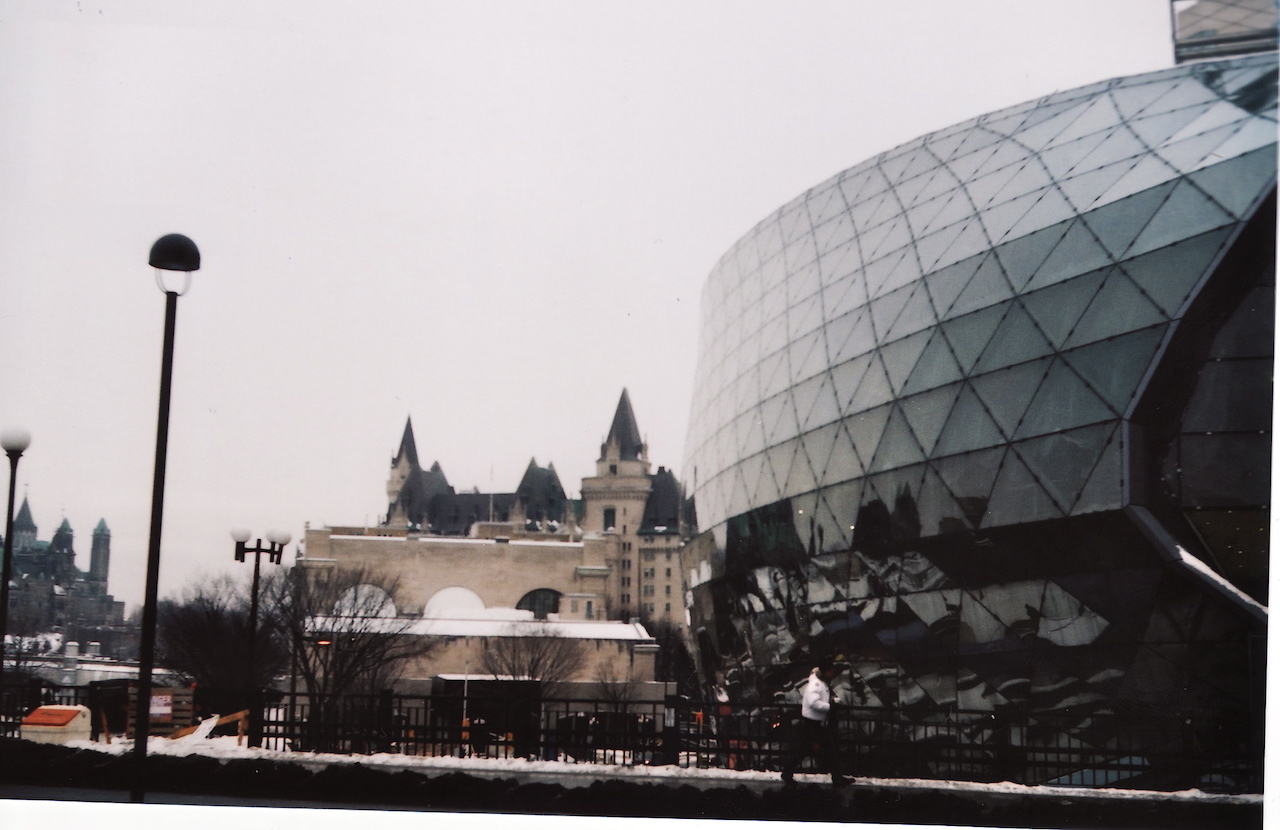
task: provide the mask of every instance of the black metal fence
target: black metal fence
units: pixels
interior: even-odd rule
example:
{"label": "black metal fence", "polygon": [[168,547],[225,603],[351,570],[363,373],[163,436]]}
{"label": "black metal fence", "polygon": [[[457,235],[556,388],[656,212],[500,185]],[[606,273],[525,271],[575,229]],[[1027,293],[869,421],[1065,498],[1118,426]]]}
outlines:
{"label": "black metal fence", "polygon": [[[402,696],[389,693],[331,697],[279,694],[261,712],[262,747],[285,751],[359,753],[387,752],[421,756],[511,758],[619,765],[648,765],[778,771],[796,746],[797,706],[709,705],[681,698],[652,701],[540,699],[529,695],[460,695]],[[1030,714],[954,711],[914,717],[901,710],[839,708],[833,722],[843,774],[856,776],[1175,790],[1191,788],[1222,792],[1262,792],[1261,734],[1189,717],[1150,713]],[[42,703],[83,703],[92,709],[95,727],[117,732],[119,695],[115,688],[9,688],[0,699],[0,734],[17,736],[21,714]],[[800,772],[820,772],[805,759]]]}

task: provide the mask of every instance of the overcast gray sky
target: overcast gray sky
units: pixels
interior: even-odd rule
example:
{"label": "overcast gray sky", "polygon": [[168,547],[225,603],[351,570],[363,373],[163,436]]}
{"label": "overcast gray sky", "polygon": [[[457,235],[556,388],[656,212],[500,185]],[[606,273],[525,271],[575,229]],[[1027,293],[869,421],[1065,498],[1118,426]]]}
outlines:
{"label": "overcast gray sky", "polygon": [[653,462],[680,469],[695,357],[700,286],[719,256],[766,214],[821,180],[922,133],[1057,90],[1172,65],[1168,0],[905,2],[316,2],[4,0],[0,15],[0,427],[26,426],[34,437],[18,473],[44,540],[67,517],[86,569],[91,531],[101,517],[113,531],[110,590],[133,605],[143,596],[164,304],[145,259],[156,237],[178,231],[197,241],[205,261],[179,306],[161,582],[162,594],[234,565],[230,527],[259,530],[374,521],[386,510],[385,480],[407,416],[412,416],[422,460],[438,460],[455,488],[512,491],[530,458],[553,463],[571,494],[590,473],[622,388],[627,387]]}

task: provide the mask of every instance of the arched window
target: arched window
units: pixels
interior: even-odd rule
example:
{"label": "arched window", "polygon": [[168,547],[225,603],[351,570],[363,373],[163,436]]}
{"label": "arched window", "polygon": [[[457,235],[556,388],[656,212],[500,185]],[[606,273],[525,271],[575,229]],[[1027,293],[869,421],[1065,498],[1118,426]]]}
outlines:
{"label": "arched window", "polygon": [[552,589],[542,588],[527,592],[517,604],[515,608],[533,612],[535,619],[546,619],[550,613],[559,613],[559,605],[562,594]]}

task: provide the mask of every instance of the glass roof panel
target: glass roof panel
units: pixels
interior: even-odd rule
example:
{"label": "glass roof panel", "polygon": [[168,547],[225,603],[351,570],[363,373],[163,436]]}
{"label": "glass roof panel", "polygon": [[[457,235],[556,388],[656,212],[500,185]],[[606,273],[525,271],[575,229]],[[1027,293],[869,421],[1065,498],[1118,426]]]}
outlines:
{"label": "glass roof panel", "polygon": [[954,156],[947,161],[947,167],[958,180],[963,182],[973,178],[998,149],[999,145],[993,143],[975,151]]}
{"label": "glass roof panel", "polygon": [[930,332],[922,331],[881,347],[880,354],[887,372],[893,391],[897,394],[914,368],[929,338]]}
{"label": "glass roof panel", "polygon": [[[892,254],[873,267],[876,273],[876,277],[868,276],[873,279],[884,275],[873,293],[878,296],[882,296],[920,278],[921,274],[919,261],[913,248],[907,247],[902,250],[900,254]],[[882,265],[893,265],[886,271],[882,271]]]}
{"label": "glass roof panel", "polygon": [[865,461],[870,461],[878,445],[890,412],[890,405],[885,405],[845,419],[844,424],[859,457]]}
{"label": "glass roof panel", "polygon": [[868,472],[880,472],[885,470],[894,469],[918,463],[924,460],[924,454],[902,413],[896,406],[892,412],[884,430],[881,441]]}
{"label": "glass roof panel", "polygon": [[1108,93],[1116,105],[1117,111],[1123,118],[1131,118],[1141,112],[1169,90],[1171,82],[1167,80],[1147,81],[1143,80],[1137,83],[1122,83],[1110,89]]}
{"label": "glass roof panel", "polygon": [[1221,228],[1124,261],[1120,266],[1147,295],[1169,316],[1174,316],[1217,255],[1230,232],[1230,228]]}
{"label": "glass roof panel", "polygon": [[817,256],[816,244],[812,235],[807,233],[805,235],[789,242],[784,251],[784,262],[788,273],[792,273],[803,266],[814,261]]}
{"label": "glass roof panel", "polygon": [[1262,147],[1274,146],[1276,142],[1276,125],[1273,119],[1256,118],[1244,122],[1239,130],[1224,142],[1200,164],[1206,165],[1220,162]]}
{"label": "glass roof panel", "polygon": [[996,448],[932,461],[930,465],[954,496],[957,504],[963,512],[963,517],[969,525],[976,528],[981,524],[992,487],[1000,470],[1007,447],[1001,446]]}
{"label": "glass roof panel", "polygon": [[1005,240],[1016,238],[1077,216],[1075,209],[1060,191],[1055,187],[1044,190],[1040,199],[1031,208],[1010,230],[1005,236]]}
{"label": "glass roof panel", "polygon": [[893,392],[878,354],[873,353],[873,358],[848,407],[848,412],[856,412],[872,408],[887,402],[893,398]]}
{"label": "glass roof panel", "polygon": [[946,387],[938,388],[924,393],[904,398],[900,401],[901,409],[926,455],[932,453],[940,433],[961,389],[962,384],[954,383]]}
{"label": "glass roof panel", "polygon": [[1025,163],[1020,164],[1011,164],[974,178],[967,182],[964,187],[976,208],[981,209],[990,206],[997,195],[1001,194],[1006,186],[1021,170]]}
{"label": "glass roof panel", "polygon": [[1225,226],[1234,222],[1233,217],[1204,195],[1202,191],[1187,181],[1179,181],[1167,199],[1131,246],[1127,253],[1132,256],[1159,248],[1196,234]]}
{"label": "glass roof panel", "polygon": [[927,275],[924,280],[935,307],[940,317],[946,315],[956,299],[977,270],[986,255],[980,255],[963,260]]}
{"label": "glass roof panel", "polygon": [[[970,223],[976,223],[976,218],[962,222],[958,222],[946,228],[929,234],[918,241],[916,248],[916,253],[924,270],[930,271],[937,267],[938,260],[956,243],[958,238],[968,229]],[[952,259],[961,258],[957,256]]]}
{"label": "glass roof panel", "polygon": [[989,238],[994,242],[1002,241],[1010,229],[1022,219],[1040,199],[1044,192],[1037,192],[1028,194],[1000,205],[983,210],[979,215],[987,231]]}
{"label": "glass roof panel", "polygon": [[940,330],[935,329],[930,334],[930,340],[917,363],[915,369],[902,388],[901,395],[909,395],[948,384],[961,379],[963,375],[946,340]]}
{"label": "glass roof panel", "polygon": [[991,371],[1053,353],[1054,349],[1031,317],[1019,302],[1014,302],[973,369],[977,373]]}
{"label": "glass roof panel", "polygon": [[1157,151],[1159,156],[1176,169],[1182,172],[1193,170],[1240,128],[1238,123],[1222,127],[1189,137],[1185,139],[1163,145]]}
{"label": "glass roof panel", "polygon": [[848,405],[852,401],[853,395],[865,374],[872,360],[872,353],[868,352],[856,358],[833,366],[831,372],[834,391],[841,407],[841,411],[847,411]]}
{"label": "glass roof panel", "polygon": [[790,467],[786,475],[786,481],[783,491],[785,495],[792,496],[813,491],[817,485],[817,478],[809,458],[798,442],[788,442],[795,446],[795,450]]}
{"label": "glass roof panel", "polygon": [[922,281],[903,289],[911,292],[910,297],[899,316],[888,332],[888,339],[895,339],[909,335],[936,324],[937,320],[928,292]]}
{"label": "glass roof panel", "polygon": [[[986,233],[985,228],[976,216],[965,222],[962,230],[932,264],[928,265],[927,270],[943,268],[990,249],[992,244]],[[931,236],[942,238],[942,232]],[[922,249],[929,239],[927,238],[921,244]]]}
{"label": "glass roof panel", "polygon": [[1146,155],[1141,158],[1136,165],[1095,201],[1095,206],[1101,206],[1140,192],[1156,187],[1178,177],[1179,173],[1167,163],[1153,155]]}
{"label": "glass roof panel", "polygon": [[1138,236],[1167,198],[1174,186],[1170,182],[1098,208],[1084,215],[1084,221],[1113,256],[1119,258]]}
{"label": "glass roof panel", "polygon": [[799,300],[789,305],[786,316],[787,322],[788,338],[793,340],[812,331],[823,323],[823,312],[820,294],[813,294],[805,299]]}
{"label": "glass roof panel", "polygon": [[1117,415],[1097,396],[1065,362],[1059,359],[1054,361],[1037,394],[1028,408],[1015,433],[1017,440],[1115,419]]}
{"label": "glass roof panel", "polygon": [[840,403],[836,398],[832,381],[829,376],[822,376],[822,383],[819,387],[807,412],[801,411],[797,400],[797,411],[801,413],[801,431],[807,431],[819,426],[830,423],[838,419],[840,414]]}
{"label": "glass roof panel", "polygon": [[1040,159],[1055,181],[1059,181],[1066,177],[1085,157],[1099,146],[1111,134],[1105,130],[1062,144],[1045,149],[1040,154]]}
{"label": "glass roof panel", "polygon": [[1103,450],[1085,485],[1071,509],[1071,515],[1081,515],[1086,513],[1117,509],[1122,506],[1123,484],[1122,479],[1123,475],[1119,442],[1115,440],[1119,429],[1118,424],[1113,428],[1110,441]]}
{"label": "glass roof panel", "polygon": [[993,487],[982,527],[995,527],[1058,518],[1063,515],[1062,509],[1056,504],[1015,453],[1010,452],[1005,458],[999,475]]}
{"label": "glass roof panel", "polygon": [[1104,95],[1094,98],[1077,118],[1064,128],[1047,143],[1049,147],[1057,146],[1113,127],[1123,119],[1110,99]]}
{"label": "glass roof panel", "polygon": [[951,193],[949,200],[942,209],[928,223],[921,235],[932,233],[970,217],[975,213],[973,206],[962,191],[956,190]]}
{"label": "glass roof panel", "polygon": [[944,322],[940,327],[952,347],[952,352],[963,371],[968,373],[991,338],[993,333],[1002,320],[1011,301],[994,306]]}
{"label": "glass roof panel", "polygon": [[973,390],[966,384],[962,388],[933,449],[933,456],[946,456],[1004,444],[1004,437]]}
{"label": "glass roof panel", "polygon": [[1061,347],[1094,296],[1100,288],[1109,269],[1101,270],[1022,295],[1021,299],[1025,307],[1055,347]]}
{"label": "glass roof panel", "polygon": [[1138,159],[1130,158],[1084,172],[1078,172],[1072,177],[1058,181],[1059,188],[1078,211],[1083,212],[1093,206],[1101,195],[1108,190],[1122,177],[1137,164]]}
{"label": "glass roof panel", "polygon": [[995,252],[1011,289],[1021,290],[1042,266],[1067,233],[1071,222],[1061,222],[1010,241],[996,248]]}
{"label": "glass roof panel", "polygon": [[809,378],[823,371],[828,365],[824,339],[822,331],[816,331],[808,334],[792,343],[789,348],[791,377],[793,381]]}
{"label": "glass roof panel", "polygon": [[1032,400],[1045,378],[1052,359],[1047,357],[973,378],[971,384],[980,399],[986,406],[1004,435],[1012,437]]}
{"label": "glass roof panel", "polygon": [[1012,445],[1014,450],[1064,512],[1069,512],[1076,502],[1087,481],[1116,427],[1112,422],[1079,429],[1071,430]]}
{"label": "glass roof panel", "polygon": [[[836,483],[849,480],[864,475],[865,467],[855,451],[853,441],[849,436],[844,423],[840,422],[830,426],[836,431],[834,437],[828,448],[822,478],[824,483]],[[823,446],[822,436],[827,427],[813,433],[815,448]],[[804,439],[809,442],[809,436]],[[811,458],[815,457],[812,453]]]}
{"label": "glass roof panel", "polygon": [[[875,336],[872,326],[869,312],[865,307],[840,318],[848,322],[847,335],[831,356],[831,364],[837,364],[849,359],[869,353],[875,344]],[[841,325],[839,320],[827,327],[829,340],[834,341],[830,336],[832,327]]]}
{"label": "glass roof panel", "polygon": [[871,316],[878,342],[884,342],[887,338],[888,331],[901,312],[910,296],[913,286],[906,286],[870,302]]}
{"label": "glass roof panel", "polygon": [[984,260],[948,312],[948,316],[960,316],[975,310],[998,304],[1014,295],[997,257],[989,257]]}
{"label": "glass roof panel", "polygon": [[1075,220],[1070,225],[1065,235],[1022,290],[1031,291],[1113,264],[1114,260],[1083,221]]}
{"label": "glass roof panel", "polygon": [[[834,250],[852,243],[855,237],[852,219],[847,213],[842,212],[814,228],[814,235],[820,261],[825,261]],[[828,270],[824,273],[833,273]]]}
{"label": "glass roof panel", "polygon": [[1164,93],[1141,111],[1140,117],[1146,117],[1165,112],[1170,112],[1199,105],[1212,104],[1219,99],[1217,93],[1203,85],[1197,77],[1184,76],[1166,89]]}
{"label": "glass roof panel", "polygon": [[1073,169],[1078,174],[1109,166],[1122,161],[1138,159],[1146,153],[1147,149],[1138,138],[1126,128],[1112,130],[1101,143],[1082,157]]}
{"label": "glass roof panel", "polygon": [[1208,103],[1169,112],[1140,117],[1129,121],[1127,126],[1148,146],[1154,148],[1159,146],[1206,113],[1211,108]]}
{"label": "glass roof panel", "polygon": [[837,182],[829,180],[808,196],[805,201],[809,217],[809,224],[815,228],[838,216],[846,215],[846,204]]}
{"label": "glass roof panel", "polygon": [[1277,158],[1276,150],[1273,146],[1254,151],[1190,174],[1190,179],[1212,197],[1216,202],[1237,217],[1244,217],[1260,194],[1275,183]]}

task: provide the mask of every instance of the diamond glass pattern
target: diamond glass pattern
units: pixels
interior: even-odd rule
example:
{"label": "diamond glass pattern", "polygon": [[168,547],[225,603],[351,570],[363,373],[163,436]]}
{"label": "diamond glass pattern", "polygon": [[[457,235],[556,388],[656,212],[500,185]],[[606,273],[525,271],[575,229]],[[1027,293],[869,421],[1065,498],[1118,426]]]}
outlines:
{"label": "diamond glass pattern", "polygon": [[[1270,405],[1270,321],[1258,310],[1272,307],[1274,232],[1276,57],[1269,55],[1199,64],[1099,83],[972,119],[882,154],[817,185],[761,222],[722,258],[704,287],[701,351],[686,451],[689,491],[704,540],[687,548],[689,619],[708,681],[732,699],[765,700],[796,688],[820,653],[843,660],[848,694],[856,703],[963,718],[978,710],[1063,714],[1167,706],[1224,711],[1249,697],[1242,678],[1197,678],[1186,656],[1207,649],[1238,650],[1258,616],[1244,593],[1258,594],[1266,556],[1239,550],[1245,524],[1265,517]],[[1167,563],[1179,554],[1159,537],[1200,552],[1218,573],[1200,578]],[[1188,523],[1160,528],[1153,506]],[[786,584],[786,597],[761,595],[761,586]],[[1215,402],[1241,399],[1228,417]]]}

